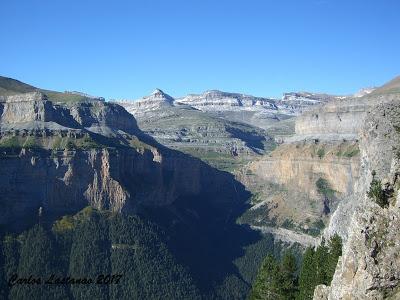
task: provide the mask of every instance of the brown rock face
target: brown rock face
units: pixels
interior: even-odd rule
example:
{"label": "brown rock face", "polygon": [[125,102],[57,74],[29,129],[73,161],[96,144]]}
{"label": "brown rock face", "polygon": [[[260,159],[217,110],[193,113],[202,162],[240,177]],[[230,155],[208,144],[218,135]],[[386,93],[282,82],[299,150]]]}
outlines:
{"label": "brown rock face", "polygon": [[75,211],[89,204],[99,209],[108,209],[115,212],[134,211],[144,206],[167,206],[179,199],[194,197],[206,197],[211,195],[221,203],[235,199],[236,192],[232,183],[232,176],[209,167],[201,161],[163,147],[141,133],[137,127],[135,119],[119,105],[106,103],[101,101],[75,102],[60,104],[55,104],[42,94],[37,92],[0,98],[0,201],[2,208],[0,215],[0,224],[8,224],[21,225],[31,217],[35,217],[41,206],[44,215],[57,215]]}

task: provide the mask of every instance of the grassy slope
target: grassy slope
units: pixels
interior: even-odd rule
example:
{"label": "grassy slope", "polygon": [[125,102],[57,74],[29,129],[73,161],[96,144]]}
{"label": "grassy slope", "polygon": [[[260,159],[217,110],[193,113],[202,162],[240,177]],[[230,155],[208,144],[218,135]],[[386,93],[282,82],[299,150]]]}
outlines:
{"label": "grassy slope", "polygon": [[65,93],[37,88],[33,86],[29,85],[17,80],[11,78],[0,76],[0,96],[8,96],[17,94],[22,93],[26,93],[30,92],[39,91],[45,94],[52,100],[56,102],[66,102],[64,103],[72,102],[76,102],[81,101],[89,99],[80,95]]}
{"label": "grassy slope", "polygon": [[7,96],[22,93],[32,92],[38,89],[30,85],[24,83],[17,80],[5,77],[0,76],[0,96]]}
{"label": "grassy slope", "polygon": [[400,93],[400,76],[397,76],[397,77],[387,83],[379,88],[372,92],[371,95],[376,95],[387,94]]}

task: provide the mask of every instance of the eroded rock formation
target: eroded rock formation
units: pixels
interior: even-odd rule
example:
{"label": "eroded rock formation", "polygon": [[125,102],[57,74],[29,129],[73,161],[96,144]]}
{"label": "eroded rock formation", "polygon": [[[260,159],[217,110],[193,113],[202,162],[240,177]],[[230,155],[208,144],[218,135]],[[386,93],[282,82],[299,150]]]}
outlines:
{"label": "eroded rock formation", "polygon": [[[361,164],[360,177],[356,183],[356,192],[353,199],[355,205],[350,224],[347,228],[348,239],[344,245],[343,254],[339,261],[330,287],[320,286],[315,290],[314,299],[328,299],[332,300],[345,299],[398,299],[400,295],[399,285],[400,281],[400,261],[399,256],[400,246],[399,242],[400,238],[399,231],[400,225],[399,184],[400,164],[399,158],[400,142],[400,98],[389,103],[377,105],[367,116],[360,135]],[[387,198],[388,202],[387,207],[378,205],[373,198],[366,196],[374,174],[382,183],[381,187]],[[333,221],[330,226],[332,231],[335,230],[336,225]]]}

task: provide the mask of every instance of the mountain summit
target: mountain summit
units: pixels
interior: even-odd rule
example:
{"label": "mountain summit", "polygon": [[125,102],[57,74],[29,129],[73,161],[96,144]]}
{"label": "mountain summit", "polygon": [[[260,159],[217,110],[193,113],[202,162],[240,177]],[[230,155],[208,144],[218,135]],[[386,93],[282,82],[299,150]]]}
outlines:
{"label": "mountain summit", "polygon": [[156,101],[167,102],[171,104],[174,100],[174,98],[164,92],[160,89],[156,88],[151,94],[151,95],[143,97],[142,99],[139,99],[139,101]]}

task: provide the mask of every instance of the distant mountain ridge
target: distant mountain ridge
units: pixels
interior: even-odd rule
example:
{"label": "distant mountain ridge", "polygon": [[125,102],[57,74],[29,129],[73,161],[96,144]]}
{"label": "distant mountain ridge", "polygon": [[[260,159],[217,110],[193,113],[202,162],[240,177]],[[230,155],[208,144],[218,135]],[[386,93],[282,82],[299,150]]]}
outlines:
{"label": "distant mountain ridge", "polygon": [[123,103],[127,110],[133,113],[140,113],[146,110],[156,109],[163,105],[173,105],[175,106],[186,105],[204,112],[223,112],[251,111],[266,114],[281,114],[293,116],[299,115],[308,108],[314,105],[324,103],[341,97],[325,94],[321,94],[306,92],[297,92],[285,93],[281,99],[265,97],[261,97],[238,93],[226,92],[218,90],[209,90],[199,94],[189,94],[183,97],[175,98],[165,93],[161,89],[156,89],[151,95],[143,97],[137,100],[112,100],[118,102]]}

